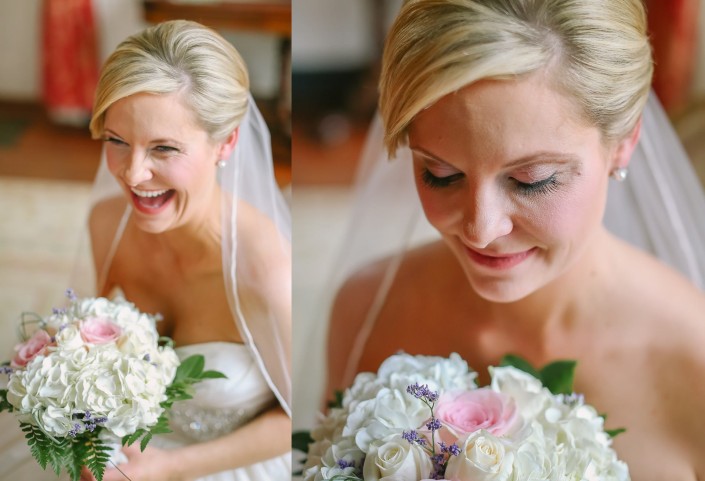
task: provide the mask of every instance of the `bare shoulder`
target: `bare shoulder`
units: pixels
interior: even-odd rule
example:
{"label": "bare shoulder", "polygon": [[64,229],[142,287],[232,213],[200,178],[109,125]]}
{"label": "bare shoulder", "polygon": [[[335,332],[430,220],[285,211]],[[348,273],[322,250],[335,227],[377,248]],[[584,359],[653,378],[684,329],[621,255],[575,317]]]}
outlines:
{"label": "bare shoulder", "polygon": [[[394,265],[397,261],[391,257],[386,257],[362,267],[346,279],[338,291],[333,303],[329,320],[328,343],[328,392],[341,388],[347,381],[345,371],[354,349],[362,349],[354,345],[362,329],[371,329],[372,325],[366,325],[366,319],[372,309],[374,317],[371,321],[378,322],[376,310],[382,308],[382,301],[385,305],[399,304],[410,311],[415,310],[415,302],[423,302],[423,296],[418,295],[424,283],[442,277],[443,265],[453,260],[445,244],[439,241],[412,249],[406,253],[396,269]],[[390,283],[382,299],[376,299],[383,283]]]}
{"label": "bare shoulder", "polygon": [[669,326],[676,339],[683,335],[685,330],[696,337],[705,336],[705,294],[682,274],[646,253],[625,244],[620,248],[618,266],[619,289],[620,293],[618,297],[624,304],[642,315],[648,323],[646,327],[662,328]]}
{"label": "bare shoulder", "polygon": [[630,276],[622,275],[626,283],[622,286],[625,306],[634,310],[633,322],[637,325],[632,327],[640,330],[647,344],[645,374],[650,374],[662,412],[667,413],[669,427],[678,439],[684,450],[689,451],[700,480],[705,478],[705,461],[701,454],[705,449],[705,417],[701,415],[705,402],[705,384],[700,381],[705,377],[705,294],[680,273],[648,255],[634,249],[625,252],[624,265],[638,266]]}

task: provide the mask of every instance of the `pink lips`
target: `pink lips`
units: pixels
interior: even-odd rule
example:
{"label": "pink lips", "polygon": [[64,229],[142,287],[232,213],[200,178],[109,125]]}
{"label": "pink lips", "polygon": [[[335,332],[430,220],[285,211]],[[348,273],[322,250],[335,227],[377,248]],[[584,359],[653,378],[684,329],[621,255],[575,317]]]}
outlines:
{"label": "pink lips", "polygon": [[509,269],[521,263],[536,251],[536,247],[517,253],[505,255],[489,255],[480,253],[470,248],[465,247],[466,251],[471,259],[476,263],[482,266],[492,268],[492,269],[503,270]]}

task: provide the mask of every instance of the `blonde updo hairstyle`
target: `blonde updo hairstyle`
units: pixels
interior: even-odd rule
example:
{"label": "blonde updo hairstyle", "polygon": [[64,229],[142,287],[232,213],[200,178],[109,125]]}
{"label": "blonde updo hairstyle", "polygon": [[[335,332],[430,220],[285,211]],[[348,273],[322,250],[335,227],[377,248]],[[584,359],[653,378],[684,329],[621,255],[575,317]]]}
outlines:
{"label": "blonde updo hairstyle", "polygon": [[509,79],[544,69],[558,91],[573,99],[586,121],[599,129],[606,144],[624,138],[636,125],[647,99],[653,70],[651,50],[647,35],[646,13],[640,0],[406,0],[388,35],[384,52],[380,86],[380,109],[385,131],[385,143],[391,157],[406,139],[408,127],[418,113],[446,95],[474,82],[484,79]]}
{"label": "blonde updo hairstyle", "polygon": [[137,93],[166,94],[183,91],[183,98],[191,108],[199,125],[207,132],[213,141],[222,141],[237,128],[247,109],[249,82],[246,66],[236,49],[216,32],[195,22],[177,20],[158,24],[128,38],[121,43],[106,61],[102,69],[96,92],[90,130],[93,138],[102,138],[106,111],[116,101]]}

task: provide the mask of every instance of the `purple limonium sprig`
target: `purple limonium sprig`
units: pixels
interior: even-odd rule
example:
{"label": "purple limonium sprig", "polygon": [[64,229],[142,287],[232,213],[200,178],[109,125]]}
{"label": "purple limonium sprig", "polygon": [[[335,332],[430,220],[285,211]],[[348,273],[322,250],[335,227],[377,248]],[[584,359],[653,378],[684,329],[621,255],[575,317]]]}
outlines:
{"label": "purple limonium sprig", "polygon": [[446,453],[450,455],[457,456],[460,454],[460,448],[454,443],[448,446],[445,442],[441,441],[438,443],[442,453]]}
{"label": "purple limonium sprig", "polygon": [[0,366],[0,373],[8,375],[12,374],[13,370],[12,367],[8,366]]}
{"label": "purple limonium sprig", "polygon": [[431,420],[426,424],[427,429],[433,432],[437,431],[437,430],[441,429],[442,425],[442,424],[439,420],[432,416]]}
{"label": "purple limonium sprig", "polygon": [[73,429],[68,434],[68,436],[75,437],[83,431],[94,432],[97,427],[107,422],[107,417],[94,417],[90,411],[86,411],[82,413],[74,413],[71,417],[75,420],[80,420],[82,423],[75,423]]}
{"label": "purple limonium sprig", "polygon": [[[428,385],[422,385],[415,383],[407,387],[407,392],[426,404],[430,411],[430,419],[426,422],[425,426],[431,434],[431,447],[427,449],[434,468],[430,474],[430,479],[443,479],[449,458],[460,454],[460,449],[455,443],[448,445],[442,441],[438,442],[439,451],[436,450],[435,433],[443,427],[442,423],[436,418],[434,412],[435,404],[439,398],[439,392],[430,390]],[[415,442],[426,447],[426,440],[415,431],[404,431],[402,437],[411,443]],[[423,444],[418,441],[420,439],[424,440]]]}
{"label": "purple limonium sprig", "polygon": [[355,468],[355,461],[347,461],[343,459],[339,459],[337,462],[338,467],[341,469],[345,469],[350,467]]}
{"label": "purple limonium sprig", "polygon": [[426,439],[420,436],[417,431],[413,430],[403,431],[401,437],[411,444],[415,443],[421,446],[426,446]]}
{"label": "purple limonium sprig", "polygon": [[77,297],[73,289],[71,288],[67,288],[65,292],[66,297],[72,302],[77,300]]}
{"label": "purple limonium sprig", "polygon": [[74,438],[80,433],[81,429],[83,426],[79,423],[74,423],[73,428],[73,429],[68,432],[68,435],[73,438]]}
{"label": "purple limonium sprig", "polygon": [[433,405],[437,400],[440,394],[436,391],[431,391],[428,387],[428,385],[420,385],[416,383],[407,387],[407,393],[408,393],[421,400],[428,405]]}
{"label": "purple limonium sprig", "polygon": [[68,311],[64,308],[58,308],[54,307],[53,309],[52,307],[52,313],[55,315],[62,315],[66,313]]}

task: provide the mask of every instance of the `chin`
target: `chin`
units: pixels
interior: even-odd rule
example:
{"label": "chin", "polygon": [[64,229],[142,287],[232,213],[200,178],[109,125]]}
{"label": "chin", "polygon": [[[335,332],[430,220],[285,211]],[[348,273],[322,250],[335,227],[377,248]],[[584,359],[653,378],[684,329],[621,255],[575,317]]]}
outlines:
{"label": "chin", "polygon": [[503,279],[481,278],[475,275],[466,273],[470,286],[477,295],[487,301],[497,303],[511,303],[519,301],[525,298],[538,290],[541,286],[536,283],[534,279],[529,280],[524,278],[516,279]]}

